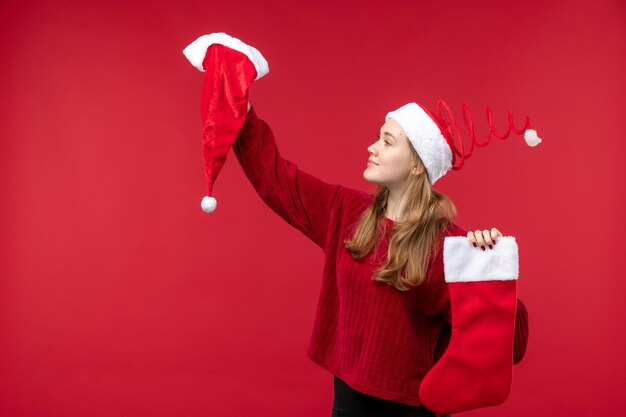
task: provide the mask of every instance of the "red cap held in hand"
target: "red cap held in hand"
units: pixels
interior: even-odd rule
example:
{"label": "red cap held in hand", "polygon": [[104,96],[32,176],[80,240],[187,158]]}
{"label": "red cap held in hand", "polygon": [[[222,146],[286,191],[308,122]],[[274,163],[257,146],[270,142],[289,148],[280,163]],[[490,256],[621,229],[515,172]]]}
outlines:
{"label": "red cap held in hand", "polygon": [[258,50],[222,32],[201,36],[183,50],[184,56],[200,71],[206,73],[201,102],[202,136],[202,146],[208,190],[207,196],[202,199],[201,206],[206,213],[214,212],[217,202],[213,195],[213,185],[225,162],[228,153],[242,128],[247,115],[249,85],[269,72],[268,63]]}

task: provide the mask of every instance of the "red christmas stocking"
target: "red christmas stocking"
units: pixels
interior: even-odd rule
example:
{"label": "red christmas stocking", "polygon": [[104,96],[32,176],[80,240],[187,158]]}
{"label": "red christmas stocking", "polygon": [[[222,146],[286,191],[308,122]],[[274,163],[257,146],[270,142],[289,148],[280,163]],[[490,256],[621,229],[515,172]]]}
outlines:
{"label": "red christmas stocking", "polygon": [[258,50],[223,32],[219,32],[201,36],[183,50],[185,56],[199,71],[206,72],[201,104],[201,116],[203,124],[202,137],[202,146],[205,165],[205,174],[208,187],[208,193],[200,205],[205,212],[211,212],[215,210],[218,201],[212,196],[213,185],[225,162],[228,153],[242,128],[247,116],[248,94],[251,83],[269,72],[268,64]]}
{"label": "red christmas stocking", "polygon": [[472,245],[465,236],[445,237],[443,257],[445,280],[449,286],[451,309],[451,339],[446,351],[425,377],[420,386],[419,395],[425,407],[441,414],[450,414],[503,403],[509,395],[512,381],[514,330],[517,301],[516,287],[519,267],[517,245],[514,236],[499,237],[493,249],[484,251]]}

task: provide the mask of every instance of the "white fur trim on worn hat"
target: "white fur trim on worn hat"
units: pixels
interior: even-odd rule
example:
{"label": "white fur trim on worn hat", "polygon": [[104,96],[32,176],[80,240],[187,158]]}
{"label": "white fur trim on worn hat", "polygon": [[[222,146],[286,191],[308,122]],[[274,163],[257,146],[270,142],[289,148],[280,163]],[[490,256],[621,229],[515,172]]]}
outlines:
{"label": "white fur trim on worn hat", "polygon": [[452,168],[452,151],[437,125],[431,118],[418,104],[412,102],[386,114],[385,121],[391,118],[401,127],[408,138],[424,164],[428,175],[429,180],[432,185],[448,171]]}
{"label": "white fur trim on worn hat", "polygon": [[443,253],[444,271],[445,282],[469,282],[505,280],[517,280],[519,273],[519,264],[518,247],[514,236],[498,237],[493,248],[485,251],[478,247],[474,247],[466,236],[449,236],[444,239]]}
{"label": "white fur trim on worn hat", "polygon": [[211,44],[221,44],[235,50],[239,51],[248,56],[255,68],[257,73],[255,81],[267,74],[269,70],[267,61],[257,49],[251,46],[246,44],[240,40],[223,32],[217,32],[206,35],[202,35],[186,47],[182,52],[187,58],[199,71],[204,72],[202,65],[208,48]]}

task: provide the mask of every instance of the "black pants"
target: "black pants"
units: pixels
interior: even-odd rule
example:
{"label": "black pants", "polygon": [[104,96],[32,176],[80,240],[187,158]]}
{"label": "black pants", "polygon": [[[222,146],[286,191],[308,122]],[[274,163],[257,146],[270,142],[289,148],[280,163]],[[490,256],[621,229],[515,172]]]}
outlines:
{"label": "black pants", "polygon": [[422,406],[412,406],[371,396],[355,390],[348,385],[342,380],[334,375],[334,400],[332,413],[331,417],[434,417],[435,413]]}

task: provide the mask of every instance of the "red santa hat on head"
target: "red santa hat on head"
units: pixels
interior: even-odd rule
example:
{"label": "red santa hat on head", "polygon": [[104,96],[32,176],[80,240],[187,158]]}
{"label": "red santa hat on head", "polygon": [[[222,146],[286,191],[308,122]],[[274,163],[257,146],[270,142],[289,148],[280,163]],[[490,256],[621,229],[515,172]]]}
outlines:
{"label": "red santa hat on head", "polygon": [[[512,130],[517,134],[524,134],[524,139],[529,146],[534,147],[542,141],[531,128],[528,116],[523,130],[514,127],[512,112],[509,110],[509,127],[506,133],[501,135],[496,132],[493,126],[491,110],[487,107],[487,114],[489,129],[486,141],[482,143],[478,142],[475,138],[472,118],[467,104],[463,102],[463,117],[472,140],[469,153],[465,155],[462,139],[455,119],[446,102],[441,99],[437,102],[438,114],[433,113],[420,104],[412,102],[386,114],[385,120],[392,119],[401,127],[421,159],[424,163],[431,186],[451,169],[458,170],[463,166],[464,160],[469,158],[473,152],[474,143],[482,148],[489,143],[492,134],[500,139],[506,139]],[[453,138],[453,127],[457,134],[460,149],[456,148]],[[442,118],[442,108],[446,110],[451,119],[451,123]]]}
{"label": "red santa hat on head", "polygon": [[186,47],[182,52],[193,66],[206,73],[201,103],[202,135],[202,145],[208,191],[207,196],[202,199],[201,206],[204,211],[210,213],[216,209],[217,202],[213,195],[213,185],[225,162],[228,153],[242,128],[247,116],[248,96],[249,87],[254,80],[258,80],[269,72],[268,63],[257,49],[223,32],[219,32],[201,36]]}

